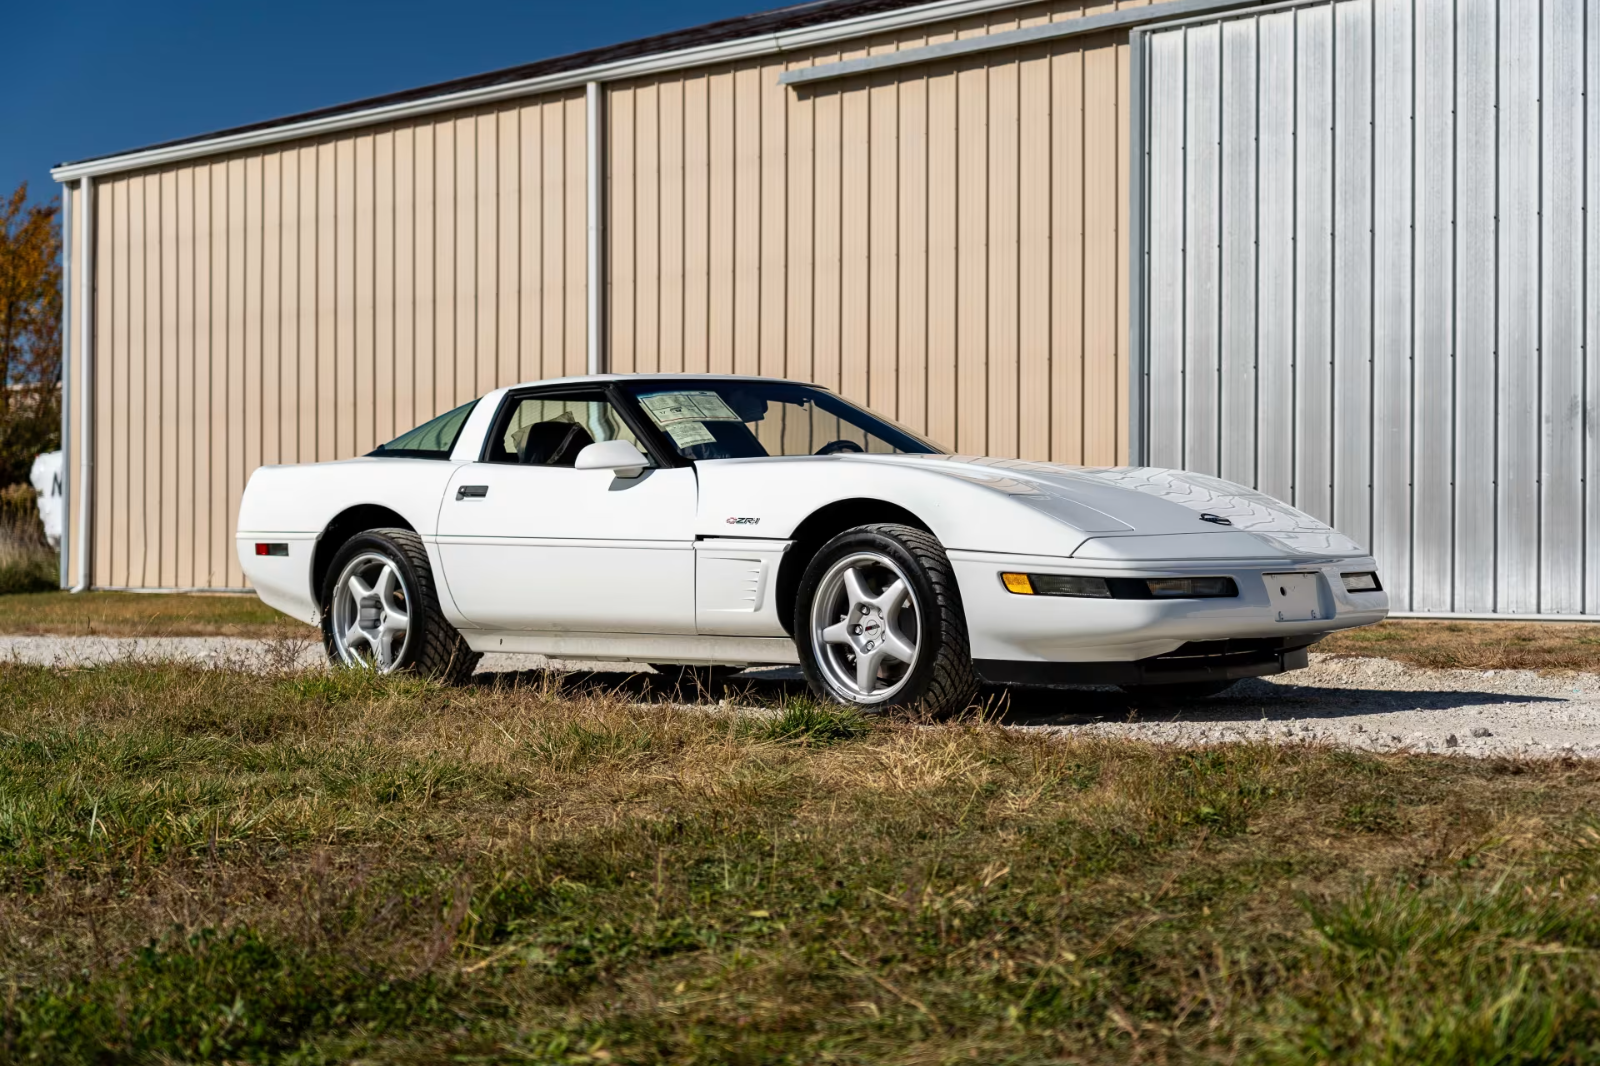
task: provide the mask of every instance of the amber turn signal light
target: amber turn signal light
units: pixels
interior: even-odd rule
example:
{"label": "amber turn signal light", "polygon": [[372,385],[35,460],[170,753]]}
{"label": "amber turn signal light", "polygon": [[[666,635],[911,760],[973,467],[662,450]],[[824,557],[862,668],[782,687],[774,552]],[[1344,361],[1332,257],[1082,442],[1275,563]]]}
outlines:
{"label": "amber turn signal light", "polygon": [[1021,573],[1002,573],[1001,577],[1004,585],[1011,593],[1026,595],[1032,595],[1034,591],[1028,575]]}

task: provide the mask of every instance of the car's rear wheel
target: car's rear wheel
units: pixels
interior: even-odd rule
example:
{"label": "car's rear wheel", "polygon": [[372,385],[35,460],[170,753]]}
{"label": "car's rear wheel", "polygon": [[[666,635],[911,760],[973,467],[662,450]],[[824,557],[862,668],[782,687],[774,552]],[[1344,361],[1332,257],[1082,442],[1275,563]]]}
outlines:
{"label": "car's rear wheel", "polygon": [[440,607],[427,555],[420,538],[409,529],[373,529],[356,535],[342,546],[328,570],[321,599],[324,646],[333,665],[370,668],[382,673],[415,673],[458,684],[469,679],[481,655],[471,650],[456,629],[446,620]]}
{"label": "car's rear wheel", "polygon": [[835,537],[820,550],[807,567],[798,590],[793,630],[807,680],[819,697],[867,709],[915,707],[943,717],[967,708],[978,689],[956,580],[942,546],[929,532],[902,524],[858,526]]}

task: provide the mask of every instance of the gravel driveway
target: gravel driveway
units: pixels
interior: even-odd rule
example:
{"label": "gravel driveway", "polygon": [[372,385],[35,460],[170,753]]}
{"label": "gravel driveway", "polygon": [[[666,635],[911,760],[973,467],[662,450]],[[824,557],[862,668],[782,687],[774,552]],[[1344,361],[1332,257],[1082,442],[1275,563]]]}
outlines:
{"label": "gravel driveway", "polygon": [[[1144,706],[1115,690],[1096,689],[988,694],[1004,709],[1004,720],[1014,727],[1185,744],[1254,740],[1330,743],[1373,752],[1402,750],[1478,756],[1505,755],[1600,757],[1600,674],[1540,675],[1527,671],[1444,671],[1415,669],[1384,659],[1337,659],[1313,654],[1310,668],[1275,677],[1242,682],[1221,696],[1178,708]],[[65,667],[129,659],[180,660],[248,668],[322,665],[322,649],[312,642],[280,642],[217,637],[132,638],[0,636],[0,658]],[[538,656],[486,655],[478,673],[497,673],[546,669],[551,663]],[[762,670],[753,677],[762,686],[797,686],[797,670]],[[615,673],[626,669],[617,664],[560,663],[564,669]]]}

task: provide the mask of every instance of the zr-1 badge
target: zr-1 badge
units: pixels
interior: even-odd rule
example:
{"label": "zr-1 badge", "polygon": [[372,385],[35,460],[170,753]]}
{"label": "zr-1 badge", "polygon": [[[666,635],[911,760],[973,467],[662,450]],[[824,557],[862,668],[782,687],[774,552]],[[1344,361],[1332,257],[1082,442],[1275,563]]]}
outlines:
{"label": "zr-1 badge", "polygon": [[734,525],[757,525],[760,521],[760,517],[730,517],[726,519],[727,524]]}

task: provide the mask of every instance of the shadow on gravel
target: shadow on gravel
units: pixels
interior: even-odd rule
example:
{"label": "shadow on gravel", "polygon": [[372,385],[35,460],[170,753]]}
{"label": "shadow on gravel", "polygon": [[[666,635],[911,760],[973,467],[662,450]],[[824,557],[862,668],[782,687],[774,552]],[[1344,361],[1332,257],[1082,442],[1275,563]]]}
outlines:
{"label": "shadow on gravel", "polygon": [[1487,705],[1565,703],[1557,697],[1513,693],[1460,690],[1399,690],[1301,686],[1247,679],[1220,695],[1183,704],[1155,703],[1109,689],[1053,690],[1015,690],[999,695],[999,720],[1006,724],[1038,726],[1089,724],[1098,721],[1274,721],[1335,720],[1387,713],[1441,710]]}
{"label": "shadow on gravel", "polygon": [[568,672],[537,670],[506,672],[483,672],[474,676],[473,684],[510,688],[553,689],[563,695],[576,696],[588,693],[601,693],[641,703],[715,703],[724,698],[745,698],[757,703],[777,702],[810,694],[800,670],[768,670],[736,675],[717,686],[698,678],[667,678],[651,672],[634,672],[621,663],[617,671],[578,671]]}
{"label": "shadow on gravel", "polygon": [[[1566,701],[1550,696],[1464,690],[1403,690],[1318,687],[1246,679],[1221,695],[1184,704],[1156,703],[1106,687],[1044,690],[987,688],[980,691],[979,702],[991,719],[1005,725],[1041,727],[1099,722],[1180,721],[1204,722],[1337,720],[1379,714],[1513,704],[1559,704]],[[705,684],[643,672],[629,672],[621,666],[616,672],[580,672],[530,671],[478,674],[476,684],[543,689],[550,685],[566,695],[601,692],[641,703],[714,703],[723,698],[760,705],[810,696],[799,667],[762,668],[735,675],[716,693]]]}

